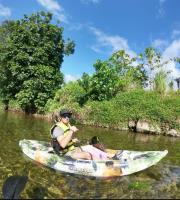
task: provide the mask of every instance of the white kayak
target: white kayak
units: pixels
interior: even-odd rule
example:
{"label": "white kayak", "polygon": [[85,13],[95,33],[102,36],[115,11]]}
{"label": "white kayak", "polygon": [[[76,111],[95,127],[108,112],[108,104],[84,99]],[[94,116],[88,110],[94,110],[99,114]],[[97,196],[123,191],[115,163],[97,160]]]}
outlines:
{"label": "white kayak", "polygon": [[55,154],[49,142],[33,140],[28,140],[24,139],[19,141],[19,145],[21,148],[24,154],[33,160],[41,164],[62,172],[77,174],[88,176],[101,177],[105,177],[122,176],[131,174],[145,169],[153,165],[154,165],[167,155],[168,151],[167,150],[161,151],[144,151],[112,150],[108,150],[109,152],[113,152],[121,155],[118,155],[118,159],[114,160],[92,160],[74,159],[68,156],[62,156]]}

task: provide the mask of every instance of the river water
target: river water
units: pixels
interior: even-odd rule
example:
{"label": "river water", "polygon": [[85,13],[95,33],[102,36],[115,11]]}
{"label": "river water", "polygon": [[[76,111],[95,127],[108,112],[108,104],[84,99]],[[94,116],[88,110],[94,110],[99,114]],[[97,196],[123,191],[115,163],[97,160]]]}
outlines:
{"label": "river water", "polygon": [[[127,176],[105,179],[85,177],[86,176],[72,175],[58,172],[42,166],[28,159],[23,154],[18,144],[20,139],[50,140],[49,130],[51,126],[51,123],[45,120],[32,117],[27,115],[10,112],[6,112],[0,111],[0,188],[2,188],[3,182],[11,175],[28,175],[28,181],[24,190],[21,195],[22,198],[28,198],[32,199],[37,198],[55,198],[59,199],[66,198],[86,199],[99,198],[123,199],[125,198],[142,199],[146,198],[151,199],[161,198],[165,199],[169,198],[178,199],[180,198],[180,138],[175,138],[164,136],[158,136],[132,133],[85,126],[77,125],[80,130],[77,136],[84,145],[92,136],[97,135],[107,148],[134,150],[142,151],[149,150],[163,150],[167,149],[169,151],[168,155],[155,165],[143,171]],[[2,198],[2,192],[0,189],[0,198]]]}

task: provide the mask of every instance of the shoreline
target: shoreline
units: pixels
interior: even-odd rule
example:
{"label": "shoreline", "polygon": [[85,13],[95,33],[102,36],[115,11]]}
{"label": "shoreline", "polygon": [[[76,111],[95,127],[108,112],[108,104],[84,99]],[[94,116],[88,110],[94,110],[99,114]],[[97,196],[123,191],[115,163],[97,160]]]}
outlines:
{"label": "shoreline", "polygon": [[[162,135],[172,137],[180,137],[180,131],[179,131],[175,129],[169,129],[167,123],[164,131],[163,128],[162,130],[163,124],[161,127],[150,123],[145,120],[140,120],[136,122],[132,120],[129,121],[126,126],[112,126],[106,125],[90,122],[84,122],[86,121],[82,119],[78,119],[76,122],[76,123],[93,127],[99,127],[108,129],[113,130],[124,131],[128,131],[133,133],[136,134],[140,133],[145,134],[158,135]],[[27,114],[21,110],[16,108],[16,109],[9,107],[9,109],[3,112],[11,112],[18,113],[23,115],[27,115],[31,116],[35,118],[46,120],[50,122],[52,121],[52,116],[54,112],[46,114],[36,114],[38,113],[32,114]],[[79,122],[81,121],[82,123]],[[3,110],[2,108],[1,110]],[[126,124],[125,122],[124,124]]]}

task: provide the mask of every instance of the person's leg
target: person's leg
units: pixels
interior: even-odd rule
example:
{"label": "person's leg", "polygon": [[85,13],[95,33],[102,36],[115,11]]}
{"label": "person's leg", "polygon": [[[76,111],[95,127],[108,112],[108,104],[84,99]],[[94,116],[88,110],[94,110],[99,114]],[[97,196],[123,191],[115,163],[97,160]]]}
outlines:
{"label": "person's leg", "polygon": [[71,154],[72,158],[77,159],[81,159],[92,160],[92,157],[90,153],[88,152],[83,151],[79,151],[77,152],[73,152],[72,156]]}
{"label": "person's leg", "polygon": [[102,151],[91,145],[87,145],[80,147],[84,150],[82,151],[88,152],[93,156],[93,160],[107,160],[107,159],[112,157],[114,155],[109,154],[111,153],[107,153],[103,151]]}
{"label": "person's leg", "polygon": [[82,148],[78,147],[77,146],[74,150],[70,151],[69,150],[66,154],[66,156],[70,156],[74,159],[81,159],[92,160],[93,157],[92,156],[89,152],[83,151]]}

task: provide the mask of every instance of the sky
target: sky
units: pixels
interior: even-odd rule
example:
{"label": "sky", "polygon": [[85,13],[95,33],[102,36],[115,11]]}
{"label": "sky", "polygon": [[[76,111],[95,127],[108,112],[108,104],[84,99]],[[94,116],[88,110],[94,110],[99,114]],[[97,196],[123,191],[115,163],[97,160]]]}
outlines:
{"label": "sky", "polygon": [[[150,46],[155,48],[161,52],[163,60],[166,60],[173,57],[180,57],[180,0],[0,0],[0,22],[8,19],[13,20],[22,19],[25,14],[30,15],[38,11],[49,11],[53,13],[53,20],[55,24],[58,19],[60,22],[60,26],[64,27],[63,35],[65,40],[69,38],[73,40],[76,45],[74,54],[69,56],[64,56],[64,61],[61,67],[61,71],[64,73],[66,82],[80,78],[84,72],[88,73],[90,76],[94,71],[93,64],[99,59],[105,61],[111,56],[113,52],[123,49],[132,57],[144,52],[145,49]],[[171,62],[164,68],[171,71],[171,77],[174,78],[180,77],[180,65],[173,62]]]}

